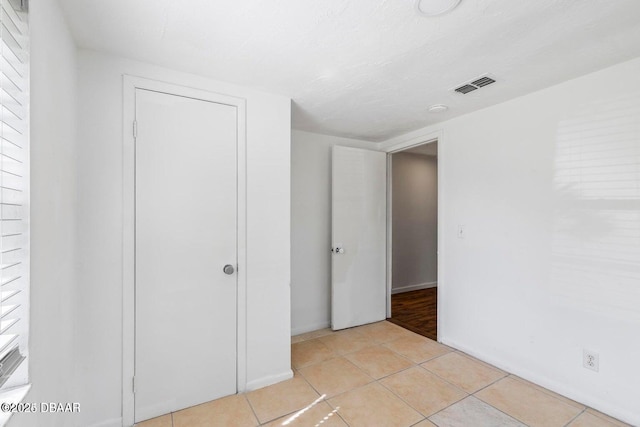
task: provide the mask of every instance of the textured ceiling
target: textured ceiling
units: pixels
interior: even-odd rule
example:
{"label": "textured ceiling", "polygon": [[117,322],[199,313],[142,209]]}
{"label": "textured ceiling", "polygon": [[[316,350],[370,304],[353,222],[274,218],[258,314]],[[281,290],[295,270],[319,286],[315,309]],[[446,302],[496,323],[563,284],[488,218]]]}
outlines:
{"label": "textured ceiling", "polygon": [[[60,0],[78,45],[289,96],[293,99],[293,127],[301,130],[374,141],[379,141],[512,98],[636,57],[640,56],[640,0],[465,0],[450,14],[434,18],[416,16],[411,0],[192,0],[188,2],[169,0]],[[467,95],[452,93],[450,88],[487,72],[499,79],[497,83]],[[442,102],[450,107],[448,112],[436,115],[427,113],[427,106]]]}

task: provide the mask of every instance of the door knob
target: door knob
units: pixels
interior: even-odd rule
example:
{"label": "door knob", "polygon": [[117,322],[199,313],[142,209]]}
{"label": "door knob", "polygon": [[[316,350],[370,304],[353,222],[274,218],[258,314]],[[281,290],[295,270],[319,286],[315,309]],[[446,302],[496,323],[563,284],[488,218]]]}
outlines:
{"label": "door knob", "polygon": [[223,272],[228,275],[229,275],[233,274],[235,270],[233,266],[234,265],[228,264],[223,267]]}
{"label": "door knob", "polygon": [[335,252],[337,254],[343,254],[345,251],[343,247],[337,247],[334,249],[332,249],[332,252]]}

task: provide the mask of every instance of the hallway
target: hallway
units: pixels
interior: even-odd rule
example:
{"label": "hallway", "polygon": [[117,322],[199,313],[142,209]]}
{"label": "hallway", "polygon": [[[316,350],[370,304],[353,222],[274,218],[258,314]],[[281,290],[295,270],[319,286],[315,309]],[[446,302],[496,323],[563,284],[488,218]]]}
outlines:
{"label": "hallway", "polygon": [[433,340],[437,340],[437,287],[402,293],[395,294],[391,296],[392,303],[392,317],[387,320],[397,325]]}

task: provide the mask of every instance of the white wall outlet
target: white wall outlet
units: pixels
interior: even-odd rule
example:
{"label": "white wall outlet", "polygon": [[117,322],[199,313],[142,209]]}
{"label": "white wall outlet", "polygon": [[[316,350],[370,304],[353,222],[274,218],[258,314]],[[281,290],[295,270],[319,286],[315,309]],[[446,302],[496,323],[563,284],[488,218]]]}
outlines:
{"label": "white wall outlet", "polygon": [[583,348],[583,367],[597,372],[599,371],[599,354],[589,350]]}
{"label": "white wall outlet", "polygon": [[465,226],[463,225],[458,225],[457,236],[459,239],[463,239],[464,237],[465,229],[464,231]]}

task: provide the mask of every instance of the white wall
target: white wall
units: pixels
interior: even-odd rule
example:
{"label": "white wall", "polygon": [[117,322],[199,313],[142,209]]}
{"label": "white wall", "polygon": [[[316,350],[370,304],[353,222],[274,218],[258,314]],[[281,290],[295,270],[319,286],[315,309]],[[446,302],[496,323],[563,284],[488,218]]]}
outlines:
{"label": "white wall", "polygon": [[[444,267],[439,280],[441,341],[630,423],[640,426],[640,363],[640,131],[640,58],[526,96],[385,142],[383,148],[440,130],[444,136],[439,143],[439,165],[443,173],[444,212],[442,220]],[[583,347],[600,353],[600,371],[596,373],[582,368]],[[456,238],[457,224],[465,224],[465,239]]]}
{"label": "white wall", "polygon": [[392,294],[435,286],[437,281],[437,157],[419,154],[401,152],[392,155],[392,282]]}
{"label": "white wall", "polygon": [[[79,400],[75,385],[74,326],[77,298],[76,261],[77,257],[76,236],[76,192],[77,148],[75,131],[76,123],[76,48],[56,1],[35,1],[30,3],[31,49],[31,255],[30,380],[33,385],[25,402],[71,402]],[[9,425],[22,426],[58,426],[75,424],[74,415],[58,414],[15,414]]]}
{"label": "white wall", "polygon": [[247,99],[247,257],[247,381],[250,389],[290,377],[290,103],[289,99],[125,59],[80,49],[79,54],[79,164],[78,221],[80,266],[79,283],[78,343],[81,343],[76,361],[80,374],[80,391],[83,403],[82,422],[78,425],[120,425],[122,380],[122,292],[123,162],[122,135],[123,108],[122,75],[129,74],[194,87]]}
{"label": "white wall", "polygon": [[292,334],[298,334],[330,326],[330,307],[331,241],[330,232],[331,210],[331,148],[335,145],[375,149],[375,145],[369,142],[323,135],[293,130],[292,134],[291,155],[291,314]]}

